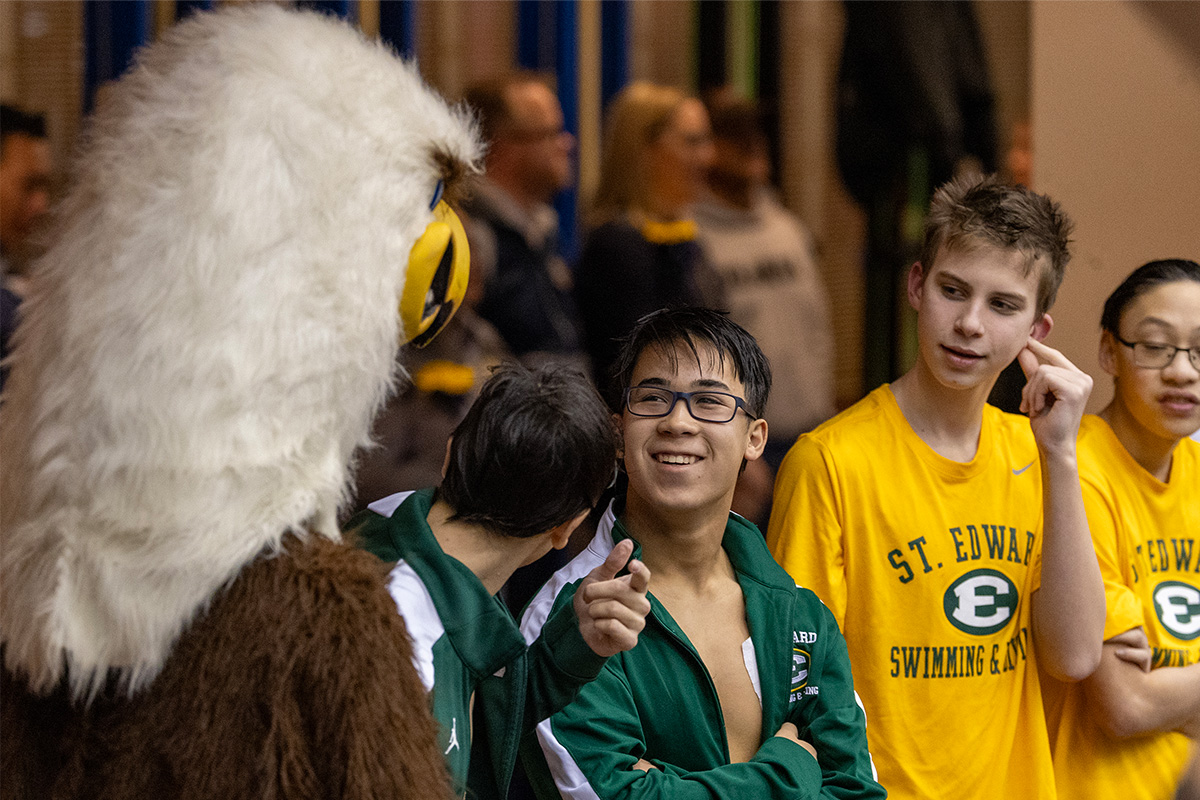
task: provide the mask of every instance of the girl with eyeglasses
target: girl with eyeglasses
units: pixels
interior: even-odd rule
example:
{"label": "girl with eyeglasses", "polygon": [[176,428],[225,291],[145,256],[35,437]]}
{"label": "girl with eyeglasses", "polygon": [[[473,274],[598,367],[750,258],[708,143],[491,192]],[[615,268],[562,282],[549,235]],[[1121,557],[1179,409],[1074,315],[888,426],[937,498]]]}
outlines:
{"label": "girl with eyeglasses", "polygon": [[1175,797],[1200,729],[1200,444],[1188,437],[1200,427],[1200,264],[1174,258],[1150,262],[1132,273],[1107,299],[1101,319],[1100,365],[1114,378],[1114,398],[1098,416],[1084,416],[1078,440],[1079,471],[1090,528],[1105,583],[1106,607],[1105,645],[1099,669],[1083,683],[1050,687],[1047,706],[1059,800],[1109,798],[1161,800]]}

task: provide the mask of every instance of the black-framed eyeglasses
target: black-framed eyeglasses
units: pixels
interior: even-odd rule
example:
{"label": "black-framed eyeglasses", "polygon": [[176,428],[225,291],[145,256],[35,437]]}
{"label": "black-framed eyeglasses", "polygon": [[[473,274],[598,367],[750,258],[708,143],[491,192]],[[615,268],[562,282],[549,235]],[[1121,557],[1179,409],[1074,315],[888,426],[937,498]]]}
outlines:
{"label": "black-framed eyeglasses", "polygon": [[679,400],[683,400],[691,416],[698,421],[726,423],[734,418],[740,407],[750,419],[757,419],[749,410],[744,399],[729,393],[712,391],[678,392],[656,386],[634,386],[625,389],[623,399],[625,407],[635,416],[657,418],[669,415]]}
{"label": "black-framed eyeglasses", "polygon": [[1200,372],[1200,347],[1184,348],[1162,343],[1148,342],[1129,342],[1115,335],[1116,340],[1133,351],[1133,359],[1136,366],[1149,369],[1164,369],[1173,362],[1179,352],[1187,353],[1191,366]]}

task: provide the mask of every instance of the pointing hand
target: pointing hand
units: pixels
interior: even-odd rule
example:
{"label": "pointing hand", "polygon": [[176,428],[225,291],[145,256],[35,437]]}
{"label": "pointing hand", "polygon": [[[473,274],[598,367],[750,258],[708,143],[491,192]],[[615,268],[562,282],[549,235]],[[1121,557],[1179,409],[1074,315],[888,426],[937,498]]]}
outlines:
{"label": "pointing hand", "polygon": [[[581,634],[593,651],[605,657],[631,649],[637,642],[638,635],[645,625],[645,616],[650,610],[650,603],[646,596],[650,575],[649,569],[639,560],[629,560],[633,550],[633,541],[626,539],[616,544],[604,563],[592,570],[582,582],[575,594],[573,600]],[[616,576],[628,561],[628,573],[620,577]]]}

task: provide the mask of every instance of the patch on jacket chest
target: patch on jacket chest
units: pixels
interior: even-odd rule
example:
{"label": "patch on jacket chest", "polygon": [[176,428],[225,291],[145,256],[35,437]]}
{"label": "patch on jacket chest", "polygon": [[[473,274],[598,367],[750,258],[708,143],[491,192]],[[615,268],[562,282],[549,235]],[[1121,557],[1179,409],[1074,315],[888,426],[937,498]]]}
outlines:
{"label": "patch on jacket chest", "polygon": [[811,631],[794,631],[793,639],[789,703],[795,703],[805,695],[815,695],[819,693],[819,687],[809,684],[812,646],[816,641],[816,633]]}

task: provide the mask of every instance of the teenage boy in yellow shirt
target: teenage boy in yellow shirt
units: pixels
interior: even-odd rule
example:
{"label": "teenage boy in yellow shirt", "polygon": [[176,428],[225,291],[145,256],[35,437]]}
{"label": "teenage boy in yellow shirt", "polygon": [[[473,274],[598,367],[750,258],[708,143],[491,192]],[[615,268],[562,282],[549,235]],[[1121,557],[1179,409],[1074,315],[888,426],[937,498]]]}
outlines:
{"label": "teenage boy in yellow shirt", "polygon": [[[1048,310],[1064,273],[1070,223],[1055,203],[1026,189],[971,175],[939,188],[930,209],[921,257],[908,273],[907,296],[918,314],[918,357],[913,369],[799,440],[780,467],[768,537],[772,553],[800,584],[815,591],[830,607],[847,640],[855,683],[868,715],[868,736],[881,783],[893,798],[1054,798],[1055,789],[1037,668],[1066,681],[1086,678],[1099,662],[1105,611],[1103,589],[1083,507],[1074,444],[1092,380],[1042,341],[1053,326]],[[1028,378],[1021,406],[1030,418],[1002,413],[985,402],[999,374],[1016,357]]]}

